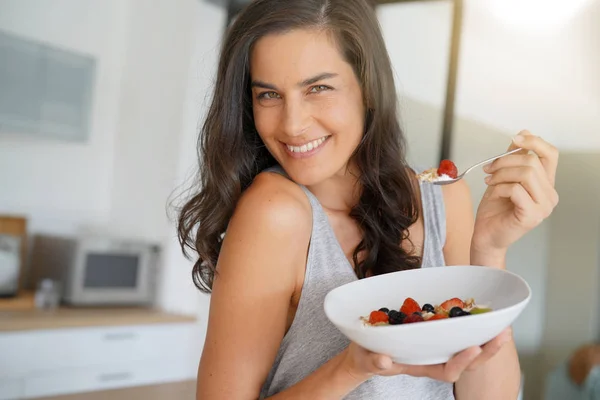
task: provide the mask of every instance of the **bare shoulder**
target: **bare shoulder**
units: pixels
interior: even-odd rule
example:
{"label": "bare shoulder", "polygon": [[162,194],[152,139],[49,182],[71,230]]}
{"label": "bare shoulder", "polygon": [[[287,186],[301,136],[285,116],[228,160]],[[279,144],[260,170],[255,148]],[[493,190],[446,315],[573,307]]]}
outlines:
{"label": "bare shoulder", "polygon": [[236,207],[232,221],[233,226],[244,222],[258,223],[281,233],[281,231],[291,230],[298,234],[307,232],[311,226],[312,213],[310,202],[300,187],[288,179],[276,173],[264,172],[257,176],[241,197]]}
{"label": "bare shoulder", "polygon": [[[270,276],[277,274],[289,274],[294,272],[282,270],[283,262],[261,262],[259,266],[252,263],[244,263],[242,267],[238,261],[230,262],[242,256],[251,257],[255,260],[266,258],[273,260],[292,256],[289,252],[308,247],[312,225],[312,214],[310,202],[300,187],[288,179],[276,173],[264,172],[257,176],[250,186],[245,190],[237,204],[227,228],[217,269],[221,270],[233,267],[238,275],[241,268],[252,268],[252,273],[256,275],[266,274]],[[266,270],[269,266],[278,270]],[[258,249],[263,249],[262,253],[257,254]]]}

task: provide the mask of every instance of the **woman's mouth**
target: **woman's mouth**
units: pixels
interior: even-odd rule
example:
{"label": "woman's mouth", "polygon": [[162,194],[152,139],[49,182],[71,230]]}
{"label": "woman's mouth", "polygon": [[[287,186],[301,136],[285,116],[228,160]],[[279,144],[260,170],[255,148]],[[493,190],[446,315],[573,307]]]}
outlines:
{"label": "woman's mouth", "polygon": [[299,146],[295,146],[287,144],[285,144],[288,154],[289,154],[297,158],[303,158],[315,154],[317,150],[320,150],[330,136],[325,136],[320,138],[306,143]]}

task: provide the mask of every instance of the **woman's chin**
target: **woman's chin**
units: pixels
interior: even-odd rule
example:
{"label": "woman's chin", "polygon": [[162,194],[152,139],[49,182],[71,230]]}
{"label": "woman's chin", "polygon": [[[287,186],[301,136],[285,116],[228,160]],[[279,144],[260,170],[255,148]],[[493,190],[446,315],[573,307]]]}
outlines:
{"label": "woman's chin", "polygon": [[320,183],[327,179],[327,176],[321,171],[310,168],[297,168],[286,166],[284,168],[286,172],[293,181],[298,184],[305,186],[312,186]]}

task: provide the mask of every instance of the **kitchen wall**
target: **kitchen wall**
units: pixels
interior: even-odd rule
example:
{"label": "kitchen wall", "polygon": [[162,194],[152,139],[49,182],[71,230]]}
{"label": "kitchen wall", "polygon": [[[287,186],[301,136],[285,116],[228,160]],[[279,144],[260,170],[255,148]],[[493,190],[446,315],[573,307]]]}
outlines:
{"label": "kitchen wall", "polygon": [[[567,3],[571,10],[559,10],[562,2],[544,3],[545,13],[536,12],[534,1],[517,5],[516,0],[465,0],[456,103],[456,112],[451,157],[462,169],[508,148],[512,136],[522,129],[528,129],[559,147],[562,153],[557,184],[562,203],[553,216],[512,247],[509,253],[508,268],[524,277],[532,287],[533,296],[530,304],[514,325],[516,340],[525,374],[525,399],[540,399],[546,373],[584,341],[599,337],[597,316],[600,312],[597,296],[598,251],[600,220],[597,216],[599,202],[594,188],[598,188],[597,164],[600,159],[600,28],[592,22],[600,20],[600,0],[577,0]],[[414,164],[429,166],[438,162],[451,24],[451,9],[447,0],[419,4],[386,5],[380,8],[379,15],[397,77],[402,120],[409,143],[409,157]],[[476,209],[485,190],[484,175],[479,169],[467,177]],[[581,313],[571,313],[567,323],[559,316],[581,300],[586,301]],[[529,11],[527,23],[514,19]]]}
{"label": "kitchen wall", "polygon": [[42,41],[63,48],[84,53],[97,59],[97,77],[93,103],[91,133],[88,143],[66,143],[55,140],[41,140],[3,131],[0,136],[0,212],[11,212],[28,215],[31,230],[70,233],[87,226],[104,226],[110,214],[115,139],[117,135],[124,60],[127,42],[129,11],[128,2],[118,0],[96,1],[58,0],[50,2],[39,0],[5,0],[0,3],[0,29],[29,39]]}
{"label": "kitchen wall", "polygon": [[[443,119],[446,84],[448,71],[447,62],[449,55],[452,2],[447,0],[423,3],[389,4],[378,6],[378,16],[394,71],[396,87],[399,94],[400,116],[401,122],[406,134],[410,161],[416,166],[427,167],[438,163],[439,152]],[[421,113],[420,106],[426,106],[427,110]]]}
{"label": "kitchen wall", "polygon": [[562,198],[550,223],[550,234],[547,281],[547,309],[540,361],[543,366],[543,377],[552,368],[564,361],[581,345],[600,341],[600,167],[600,151],[562,152],[557,179],[557,187]]}
{"label": "kitchen wall", "polygon": [[157,241],[164,246],[159,302],[166,310],[199,315],[201,331],[206,322],[206,297],[199,294],[190,280],[191,263],[182,257],[176,243],[173,223],[168,214],[169,201],[184,178],[195,166],[195,143],[198,122],[204,112],[226,16],[225,11],[214,5],[195,0],[147,2],[140,0],[60,0],[50,3],[40,0],[5,0],[0,5],[0,29],[67,49],[82,52],[97,58],[98,74],[94,97],[90,140],[85,143],[72,143],[34,138],[10,132],[0,132],[0,212],[28,215],[31,232],[47,231],[69,234],[87,230],[99,231]]}

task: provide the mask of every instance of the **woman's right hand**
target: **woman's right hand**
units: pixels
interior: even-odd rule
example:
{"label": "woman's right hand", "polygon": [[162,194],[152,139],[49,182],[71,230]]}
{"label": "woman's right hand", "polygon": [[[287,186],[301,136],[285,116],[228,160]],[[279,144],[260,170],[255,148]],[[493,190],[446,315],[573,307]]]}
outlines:
{"label": "woman's right hand", "polygon": [[409,375],[417,377],[426,377],[441,381],[453,383],[457,381],[465,370],[475,370],[495,355],[512,337],[512,330],[508,328],[489,342],[480,347],[471,347],[457,354],[444,364],[428,365],[411,365],[394,363],[390,356],[374,353],[361,347],[353,342],[347,347],[341,364],[343,369],[357,380],[364,381],[375,375],[386,376],[401,375]]}

